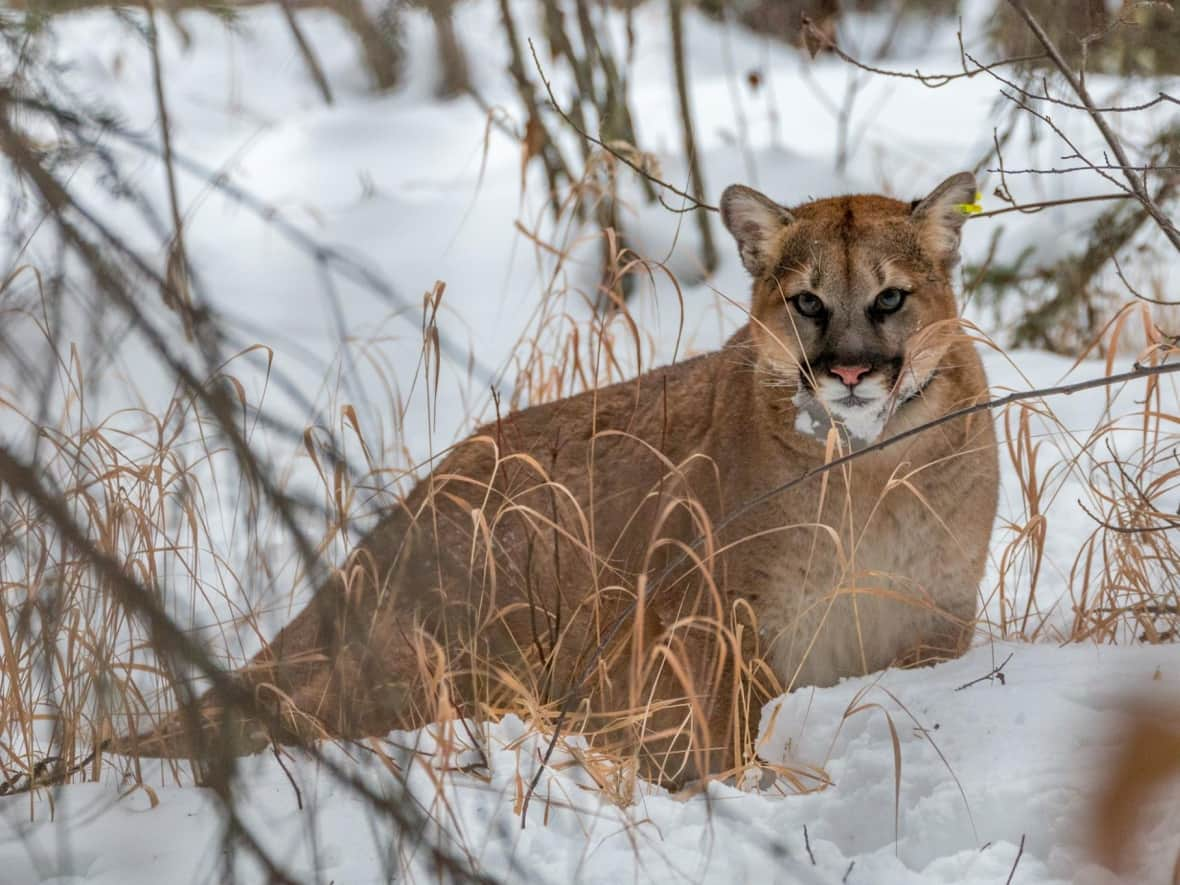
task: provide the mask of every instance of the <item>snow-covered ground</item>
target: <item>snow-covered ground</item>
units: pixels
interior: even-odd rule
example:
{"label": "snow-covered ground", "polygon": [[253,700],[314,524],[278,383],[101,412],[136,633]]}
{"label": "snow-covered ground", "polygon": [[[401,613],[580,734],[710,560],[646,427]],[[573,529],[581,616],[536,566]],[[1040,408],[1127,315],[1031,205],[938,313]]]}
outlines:
{"label": "snow-covered ground", "polygon": [[[504,881],[547,883],[747,882],[820,883],[1003,883],[1016,865],[1015,883],[1101,883],[1119,880],[1085,860],[1090,807],[1117,743],[1122,713],[1131,699],[1165,708],[1178,694],[1180,660],[1172,647],[1109,648],[994,643],[932,670],[892,671],[819,691],[803,690],[781,701],[763,753],[770,759],[826,771],[832,786],[802,795],[744,792],[715,782],[706,794],[685,800],[641,784],[626,808],[611,803],[558,751],[520,828],[519,798],[546,746],[513,717],[486,728],[490,772],[471,774],[428,772],[426,756],[414,763],[407,781],[418,803],[437,810],[485,872]],[[220,820],[208,791],[175,784],[151,765],[144,777],[155,789],[121,796],[114,781],[72,785],[45,796],[4,800],[0,813],[6,831],[0,852],[6,882],[82,882],[120,885],[219,880]],[[240,814],[299,882],[384,883],[394,873],[427,864],[420,851],[399,853],[386,830],[372,828],[365,805],[296,750],[286,766],[306,803],[301,811],[288,776],[269,753],[243,760]],[[1175,794],[1149,806],[1132,882],[1168,882],[1180,842]],[[379,782],[379,769],[354,749],[351,762]],[[265,878],[242,854],[239,870],[246,882]],[[1003,662],[1005,681],[972,682]],[[394,733],[387,750],[416,738]],[[349,763],[342,751],[332,749],[329,757]],[[895,767],[894,733],[901,750]]]}
{"label": "snow-covered ground", "polygon": [[[386,285],[371,287],[344,270],[326,279],[303,243],[182,167],[179,183],[188,250],[204,297],[234,324],[238,346],[264,342],[291,385],[286,391],[240,359],[232,366],[250,400],[293,422],[340,426],[333,404],[355,402],[366,441],[393,467],[416,463],[460,436],[490,410],[489,385],[513,390],[518,340],[532,338],[550,312],[589,316],[576,290],[591,291],[598,274],[596,243],[577,246],[554,280],[555,262],[514,224],[565,247],[574,239],[551,228],[536,165],[521,179],[521,149],[469,99],[434,100],[433,36],[424,14],[409,15],[407,85],[386,96],[367,92],[352,40],[330,14],[300,13],[337,98],[325,107],[302,67],[276,5],[244,11],[232,30],[211,15],[183,14],[190,47],[162,22],[162,57],[176,150],[272,207],[303,236],[337,249]],[[511,719],[489,727],[491,775],[446,774],[447,826],[490,874],[512,881],[1004,882],[1024,845],[1013,882],[1078,882],[1110,878],[1086,861],[1086,815],[1128,696],[1180,701],[1180,655],[1174,647],[1064,647],[982,641],[960,661],[929,670],[893,672],[783,699],[762,752],[767,761],[822,768],[832,785],[800,796],[713,785],[707,795],[683,800],[644,785],[623,809],[604,800],[576,768],[545,776],[522,831],[515,803],[536,762],[536,741]],[[701,154],[711,200],[729,183],[742,180],[787,203],[854,189],[914,197],[983,156],[1000,121],[999,83],[984,74],[933,90],[911,80],[864,77],[850,119],[848,164],[836,171],[837,111],[851,76],[847,67],[689,14],[688,53]],[[0,802],[0,880],[108,883],[220,880],[219,819],[207,792],[154,777],[155,793],[121,794],[109,779]],[[363,805],[297,753],[288,763],[306,805],[300,812],[287,776],[270,755],[244,761],[243,812],[293,874],[308,881],[377,882],[424,858],[397,853],[367,822]],[[659,273],[635,295],[645,345],[624,364],[646,366],[714,347],[742,322],[748,283],[725,232],[715,224],[723,264],[707,283],[700,280],[695,222],[638,200],[625,220],[637,252],[665,262],[683,284],[679,297]],[[1068,629],[1070,568],[1093,522],[1077,505],[1089,497],[1077,444],[1106,414],[1134,413],[1134,386],[1111,405],[1103,390],[1054,403],[1061,425],[1038,424],[1050,473],[1042,508],[1049,530],[1036,599],[1051,626]],[[73,68],[66,79],[86,100],[116,109],[128,125],[152,139],[155,114],[149,55],[129,25],[110,13],[85,13],[54,22],[54,57]],[[659,154],[665,178],[684,179],[664,4],[639,6],[631,88],[642,147]],[[993,254],[1003,261],[1034,245],[1039,258],[1069,254],[1104,203],[971,221],[963,244],[968,260],[981,260],[1002,226]],[[461,4],[456,19],[482,99],[519,130],[524,123],[506,65],[495,2]],[[140,341],[125,338],[86,404],[91,419],[137,401],[158,411],[175,392]],[[1106,364],[1022,351],[984,355],[996,390],[1027,389],[1106,373]],[[163,255],[158,234],[89,166],[69,177],[76,194],[149,254]],[[1136,881],[1165,882],[1180,847],[1176,791],[1152,808]],[[904,31],[891,67],[953,72],[961,61],[952,23]],[[438,327],[457,355],[442,362],[436,398],[421,380],[421,295],[446,281]],[[998,619],[999,551],[1026,520],[1017,473],[1006,461],[996,556],[982,590],[992,619]],[[165,178],[159,163],[108,135],[103,140],[165,217]],[[1101,179],[1052,176],[1008,181],[1021,202],[1107,191]],[[1006,167],[1051,166],[1067,149],[1017,134],[1004,149]],[[316,477],[301,447],[256,431],[255,442],[298,482]],[[1176,291],[1180,267],[1175,259],[1129,264],[1132,282]],[[245,510],[231,494],[210,541],[231,559]],[[1006,309],[971,303],[966,314],[1003,345]],[[1084,116],[1055,108],[1054,117],[1086,150],[1100,145]],[[883,21],[858,17],[845,45],[851,50],[880,43]],[[421,803],[437,808],[439,789],[418,762],[409,781]],[[110,341],[74,319],[80,353],[95,359]],[[539,36],[534,4],[516,3],[522,36]],[[1011,652],[1005,681],[955,688],[988,672]],[[1028,579],[1015,567],[1005,590],[1019,600]],[[35,239],[23,259],[49,258],[51,244]],[[970,50],[984,28],[969,17],[962,26]],[[1160,84],[1141,83],[1124,100],[1151,98]],[[553,71],[559,97],[571,94],[568,79]],[[393,400],[401,398],[406,417],[395,429]],[[292,602],[273,614],[272,629],[291,614]],[[621,19],[610,16],[610,34],[621,45]],[[983,174],[985,209],[997,178]],[[1090,86],[1100,94],[1116,86],[1095,76]],[[0,428],[15,433],[19,423],[5,413]]]}

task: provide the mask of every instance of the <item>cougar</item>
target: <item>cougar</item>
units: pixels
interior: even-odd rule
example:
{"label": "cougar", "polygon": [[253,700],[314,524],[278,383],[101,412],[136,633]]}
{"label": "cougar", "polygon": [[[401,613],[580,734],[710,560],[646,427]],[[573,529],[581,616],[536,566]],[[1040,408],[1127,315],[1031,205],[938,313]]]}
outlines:
{"label": "cougar", "polygon": [[[232,738],[235,753],[258,751],[271,742],[380,735],[455,715],[488,717],[511,709],[578,730],[592,745],[631,755],[644,775],[669,785],[732,772],[751,762],[762,703],[779,693],[908,663],[958,656],[970,641],[999,487],[994,429],[987,412],[952,418],[885,447],[873,444],[982,401],[988,393],[981,361],[958,320],[953,280],[966,204],[976,197],[973,175],[960,172],[912,203],[874,195],[838,196],[788,208],[743,185],[723,193],[719,212],[753,281],[749,321],[719,350],[623,382],[503,416],[453,447],[392,513],[385,515],[301,613],[233,679],[257,699],[255,717],[230,717],[213,691],[199,700],[198,716],[176,714],[146,736],[121,739],[125,751],[184,756],[212,734]],[[829,470],[823,464],[854,450],[866,450]]]}

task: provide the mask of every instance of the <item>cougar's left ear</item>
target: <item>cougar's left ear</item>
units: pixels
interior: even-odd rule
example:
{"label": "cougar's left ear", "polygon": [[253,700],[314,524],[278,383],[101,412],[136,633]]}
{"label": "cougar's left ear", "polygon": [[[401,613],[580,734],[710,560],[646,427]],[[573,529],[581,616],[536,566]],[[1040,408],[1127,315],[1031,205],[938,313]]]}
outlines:
{"label": "cougar's left ear", "polygon": [[953,264],[958,260],[961,227],[969,214],[959,207],[974,204],[977,191],[975,177],[971,172],[960,172],[943,181],[925,198],[917,202],[912,211],[911,218],[919,227],[922,245],[927,252],[943,261]]}
{"label": "cougar's left ear", "polygon": [[773,254],[778,233],[795,219],[788,210],[757,191],[741,185],[731,185],[723,192],[720,204],[720,210],[723,222],[736,241],[743,264],[749,273],[756,278],[768,273],[778,256]]}

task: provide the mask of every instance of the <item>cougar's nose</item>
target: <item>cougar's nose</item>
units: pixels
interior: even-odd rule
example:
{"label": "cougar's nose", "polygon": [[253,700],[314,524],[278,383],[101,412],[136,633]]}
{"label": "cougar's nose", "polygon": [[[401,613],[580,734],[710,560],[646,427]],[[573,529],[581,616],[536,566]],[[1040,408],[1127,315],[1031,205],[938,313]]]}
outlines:
{"label": "cougar's nose", "polygon": [[871,367],[867,365],[834,365],[830,367],[831,373],[839,377],[844,384],[851,388],[855,386],[863,376],[871,371]]}

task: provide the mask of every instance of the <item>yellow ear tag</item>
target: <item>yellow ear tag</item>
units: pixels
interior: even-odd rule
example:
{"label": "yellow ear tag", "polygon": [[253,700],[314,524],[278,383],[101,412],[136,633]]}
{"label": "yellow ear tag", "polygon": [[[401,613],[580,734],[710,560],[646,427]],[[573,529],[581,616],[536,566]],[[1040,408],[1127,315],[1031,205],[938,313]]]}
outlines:
{"label": "yellow ear tag", "polygon": [[982,195],[980,192],[976,192],[973,203],[967,203],[955,204],[955,208],[964,215],[974,215],[982,212],[983,210],[981,203]]}

